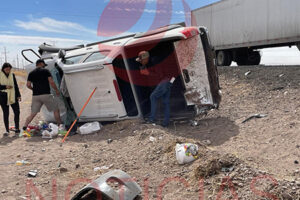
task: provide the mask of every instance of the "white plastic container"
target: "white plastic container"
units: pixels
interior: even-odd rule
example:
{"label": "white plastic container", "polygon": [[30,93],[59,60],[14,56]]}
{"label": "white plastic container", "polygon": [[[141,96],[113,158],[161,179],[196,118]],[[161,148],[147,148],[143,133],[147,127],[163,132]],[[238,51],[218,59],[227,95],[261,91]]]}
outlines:
{"label": "white plastic container", "polygon": [[91,123],[87,123],[81,126],[79,129],[80,134],[86,135],[84,134],[89,134],[99,131],[101,128],[101,124],[98,122],[93,122]]}
{"label": "white plastic container", "polygon": [[189,163],[193,161],[198,158],[198,146],[194,144],[188,143],[184,143],[186,144],[176,144],[175,150],[176,154],[176,158],[179,164],[184,164]]}
{"label": "white plastic container", "polygon": [[58,135],[59,128],[56,124],[50,123],[49,126],[50,130],[51,129],[50,133],[52,136],[53,137]]}

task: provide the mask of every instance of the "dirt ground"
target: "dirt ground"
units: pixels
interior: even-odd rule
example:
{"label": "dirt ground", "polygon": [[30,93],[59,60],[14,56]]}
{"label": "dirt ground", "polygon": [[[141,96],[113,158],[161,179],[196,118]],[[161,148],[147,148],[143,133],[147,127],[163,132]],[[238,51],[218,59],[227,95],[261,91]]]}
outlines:
{"label": "dirt ground", "polygon": [[[37,194],[43,199],[69,199],[90,181],[96,179],[102,174],[114,169],[121,169],[133,177],[143,189],[142,199],[164,199],[168,200],[185,199],[281,199],[300,200],[300,174],[299,170],[300,154],[300,66],[251,66],[249,67],[219,67],[220,84],[222,88],[222,100],[219,110],[210,111],[207,116],[197,118],[198,126],[191,126],[190,121],[173,123],[168,129],[157,126],[143,124],[138,120],[120,122],[107,124],[97,133],[85,136],[79,135],[72,136],[61,146],[61,138],[47,140],[40,137],[24,138],[4,137],[0,134],[0,176],[1,180],[0,189],[0,199],[6,200],[15,199],[39,199]],[[192,142],[199,145],[199,159],[189,165],[178,165],[175,156],[175,143]],[[24,76],[18,76],[23,100],[21,104],[21,125],[30,109],[31,93],[25,87]],[[254,118],[244,123],[243,121],[254,114],[263,114],[264,118]],[[26,177],[30,170],[38,170],[38,175],[34,178]],[[31,164],[20,166],[14,164],[19,160],[26,160]],[[4,133],[4,127],[1,119],[0,128]],[[101,167],[100,171],[93,171],[97,167]],[[34,123],[40,120],[40,115]],[[112,139],[111,143],[106,141]]]}

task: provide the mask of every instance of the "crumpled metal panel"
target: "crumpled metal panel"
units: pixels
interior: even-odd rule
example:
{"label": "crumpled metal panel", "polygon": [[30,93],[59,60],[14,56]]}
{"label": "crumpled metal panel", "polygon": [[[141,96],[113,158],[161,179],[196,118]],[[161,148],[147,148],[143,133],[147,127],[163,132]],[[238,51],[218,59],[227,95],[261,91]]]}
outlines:
{"label": "crumpled metal panel", "polygon": [[[122,200],[132,200],[138,195],[142,192],[142,190],[138,184],[126,173],[120,170],[113,170],[103,175],[91,183],[86,186],[78,193],[71,199],[74,200],[81,200],[83,196],[92,190],[96,191],[98,194],[102,193],[102,198],[100,199]],[[113,180],[121,185],[119,189],[115,189],[108,184],[109,180]]]}

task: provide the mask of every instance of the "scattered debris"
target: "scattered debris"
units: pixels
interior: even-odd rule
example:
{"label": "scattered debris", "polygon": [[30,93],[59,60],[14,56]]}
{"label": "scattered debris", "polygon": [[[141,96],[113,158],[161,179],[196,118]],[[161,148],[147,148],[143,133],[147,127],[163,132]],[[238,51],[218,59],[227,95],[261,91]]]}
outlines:
{"label": "scattered debris", "polygon": [[190,124],[191,126],[195,127],[199,125],[198,121],[192,120],[191,119]]}
{"label": "scattered debris", "polygon": [[39,171],[36,170],[31,170],[29,171],[27,176],[30,177],[36,177],[37,176],[37,172]]}
{"label": "scattered debris", "polygon": [[251,120],[255,118],[264,118],[268,116],[267,114],[255,114],[251,116],[244,120],[242,123],[244,123]]}
{"label": "scattered debris", "polygon": [[[72,200],[78,200],[83,199],[80,197],[86,197],[86,199],[94,199],[94,196],[98,198],[97,194],[102,194],[103,197],[107,197],[108,199],[112,199],[119,200],[120,196],[124,198],[121,199],[131,200],[135,199],[142,191],[141,187],[134,181],[134,179],[124,172],[120,170],[113,170],[101,176],[93,182],[85,187],[72,198]],[[121,187],[125,189],[119,190],[119,189]],[[125,180],[131,180],[129,181],[123,181]]]}
{"label": "scattered debris", "polygon": [[63,167],[62,167],[60,168],[59,169],[60,173],[64,173],[68,171],[68,169]]}
{"label": "scattered debris", "polygon": [[281,74],[277,76],[280,78],[282,77],[286,74]]}
{"label": "scattered debris", "polygon": [[228,172],[226,173],[231,172],[234,170],[234,167],[232,166],[230,167],[222,167],[221,171],[224,172]]}
{"label": "scattered debris", "polygon": [[80,164],[76,164],[75,168],[77,169],[80,168]]}
{"label": "scattered debris", "polygon": [[98,122],[93,122],[91,123],[87,123],[81,126],[79,129],[80,134],[84,135],[94,133],[100,130],[101,128],[101,124]]}
{"label": "scattered debris", "polygon": [[102,169],[99,167],[95,167],[94,170],[94,172],[100,171]]}
{"label": "scattered debris", "polygon": [[277,88],[273,88],[272,91],[277,91],[282,90],[286,87],[275,87]]}
{"label": "scattered debris", "polygon": [[88,144],[84,144],[84,148],[88,148],[89,147]]}
{"label": "scattered debris", "polygon": [[8,191],[3,189],[1,192],[3,194],[8,192]]}
{"label": "scattered debris", "polygon": [[299,161],[295,160],[294,163],[295,164],[299,164]]}
{"label": "scattered debris", "polygon": [[176,158],[179,164],[184,164],[189,163],[193,161],[198,158],[198,146],[195,144],[188,143],[184,144],[176,144],[175,150],[176,154]]}
{"label": "scattered debris", "polygon": [[245,74],[245,76],[247,76],[251,74],[252,72],[251,71],[247,71]]}
{"label": "scattered debris", "polygon": [[213,143],[209,140],[205,140],[201,142],[205,143],[204,144],[208,146],[212,144]]}
{"label": "scattered debris", "polygon": [[16,161],[16,165],[19,166],[26,165],[30,165],[30,162],[23,160],[19,161]]}
{"label": "scattered debris", "polygon": [[108,139],[107,142],[109,144],[113,142],[113,140],[112,139]]}
{"label": "scattered debris", "polygon": [[99,170],[106,170],[110,168],[107,166],[103,166],[99,168],[101,169]]}
{"label": "scattered debris", "polygon": [[156,140],[156,138],[151,136],[150,136],[149,140],[152,142],[155,142]]}

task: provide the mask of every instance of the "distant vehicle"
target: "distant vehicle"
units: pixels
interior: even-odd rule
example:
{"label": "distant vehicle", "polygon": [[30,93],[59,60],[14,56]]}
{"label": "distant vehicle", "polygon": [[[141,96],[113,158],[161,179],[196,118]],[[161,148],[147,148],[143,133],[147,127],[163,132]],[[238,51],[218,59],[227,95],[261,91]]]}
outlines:
{"label": "distant vehicle", "polygon": [[[218,108],[221,98],[217,71],[214,60],[214,54],[210,46],[207,30],[201,27],[184,27],[177,25],[171,25],[153,31],[131,35],[91,44],[85,46],[81,45],[70,48],[59,48],[43,44],[39,48],[39,57],[43,58],[47,63],[50,70],[57,65],[62,69],[71,101],[72,106],[77,114],[78,113],[93,89],[97,87],[96,92],[88,105],[80,117],[80,121],[115,121],[127,119],[147,117],[150,112],[150,101],[149,97],[154,88],[149,82],[142,77],[139,71],[139,64],[135,61],[140,50],[148,50],[151,57],[158,57],[160,60],[160,64],[153,67],[165,67],[170,70],[170,73],[176,73],[176,79],[172,86],[170,103],[171,111],[171,119],[177,119],[192,118],[202,113],[214,108]],[[26,67],[29,71],[34,68],[34,63]],[[48,121],[51,121],[46,109],[42,110],[48,117]],[[22,51],[23,56],[26,51],[34,51],[29,49]],[[163,117],[162,112],[158,112],[158,116]]]}
{"label": "distant vehicle", "polygon": [[211,37],[211,41],[213,46],[216,51],[217,65],[222,66],[230,66],[233,60],[239,65],[258,65],[262,59],[259,50],[264,48],[275,47],[290,46],[297,45],[299,49],[300,35],[300,0],[223,0],[218,2],[192,11],[192,25],[195,26],[199,25],[207,27]]}

